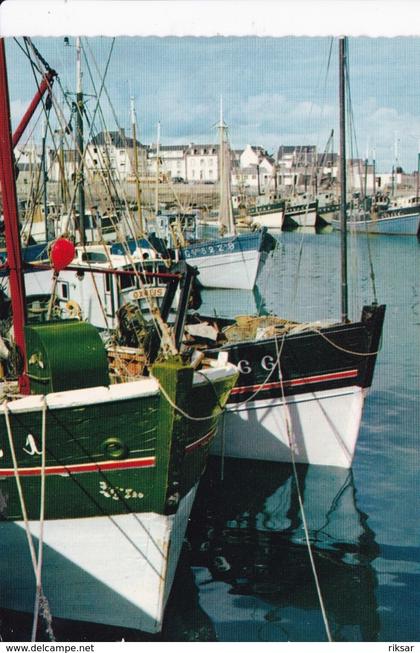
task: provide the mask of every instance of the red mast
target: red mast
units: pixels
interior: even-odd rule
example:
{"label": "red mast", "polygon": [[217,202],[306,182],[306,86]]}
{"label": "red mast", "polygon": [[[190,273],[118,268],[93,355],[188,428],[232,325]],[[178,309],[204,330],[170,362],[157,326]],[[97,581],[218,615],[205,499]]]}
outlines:
{"label": "red mast", "polygon": [[[4,218],[7,259],[13,316],[14,340],[16,345],[23,358],[25,370],[26,370],[26,350],[24,328],[26,313],[24,281],[23,277],[16,188],[10,116],[10,109],[4,41],[1,37],[0,42],[0,177]],[[29,380],[26,371],[19,378],[19,389],[22,394],[30,394]]]}
{"label": "red mast", "polygon": [[49,70],[44,76],[32,101],[20,122],[19,125],[13,135],[13,148],[15,148],[35,111],[47,89],[51,89],[52,82],[57,74],[54,70]]}

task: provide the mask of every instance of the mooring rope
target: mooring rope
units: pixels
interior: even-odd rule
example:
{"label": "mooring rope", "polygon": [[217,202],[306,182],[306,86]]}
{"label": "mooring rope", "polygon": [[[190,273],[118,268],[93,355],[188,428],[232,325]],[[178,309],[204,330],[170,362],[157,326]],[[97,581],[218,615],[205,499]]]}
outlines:
{"label": "mooring rope", "polygon": [[192,421],[198,422],[202,421],[206,421],[213,418],[217,417],[225,411],[225,407],[218,410],[220,411],[215,413],[207,416],[196,417],[189,414],[176,404],[171,398],[161,383],[159,381],[159,387],[164,397],[172,408],[178,412],[181,416]]}
{"label": "mooring rope", "polygon": [[11,425],[10,420],[10,413],[7,400],[3,401],[3,406],[10,450],[12,458],[14,475],[16,483],[31,559],[36,582],[36,592],[33,623],[31,641],[35,641],[38,619],[39,607],[42,606],[42,611],[47,623],[47,630],[51,640],[54,641],[54,635],[51,626],[51,616],[47,599],[43,593],[41,581],[43,550],[43,530],[45,511],[45,453],[46,431],[46,402],[44,396],[42,411],[42,460],[40,508],[40,530],[38,550],[38,557],[36,554],[33,538],[30,528],[27,509],[20,478]]}
{"label": "mooring rope", "polygon": [[[291,457],[291,461],[297,490],[298,500],[302,518],[302,523],[304,531],[307,548],[318,597],[327,637],[329,642],[333,642],[320,585],[309,536],[309,531],[306,518],[302,496],[300,489],[299,480],[297,472],[294,448],[293,435],[293,431],[290,413],[285,398],[282,371],[279,364],[279,377],[284,407],[285,423]],[[276,338],[276,349],[278,350]]]}
{"label": "mooring rope", "polygon": [[42,587],[42,574],[43,554],[44,532],[45,510],[45,482],[46,452],[46,422],[47,406],[45,396],[42,397],[42,417],[41,440],[41,477],[40,496],[39,527],[40,529],[38,543],[38,552],[36,572],[36,593],[34,609],[34,616],[32,633],[32,637],[31,641],[36,641],[36,634],[38,622],[38,618],[40,607],[45,605]]}
{"label": "mooring rope", "polygon": [[324,334],[320,330],[313,326],[313,331],[319,335],[325,340],[333,347],[338,350],[351,355],[356,356],[364,357],[375,356],[379,354],[380,348],[373,352],[360,352],[347,349],[335,343]]}

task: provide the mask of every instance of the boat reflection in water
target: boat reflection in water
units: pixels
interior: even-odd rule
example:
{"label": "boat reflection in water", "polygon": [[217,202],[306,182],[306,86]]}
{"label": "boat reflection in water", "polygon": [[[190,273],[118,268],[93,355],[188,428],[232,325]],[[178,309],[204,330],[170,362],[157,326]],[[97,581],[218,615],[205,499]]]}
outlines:
{"label": "boat reflection in water", "polygon": [[[223,480],[221,480],[221,459],[211,458],[193,511],[188,534],[191,547],[192,562],[201,606],[211,618],[219,641],[321,641],[327,638],[305,538],[293,468],[289,464],[226,459],[223,464]],[[332,639],[336,641],[374,641],[378,639],[379,623],[375,593],[377,582],[371,563],[377,556],[379,549],[365,514],[358,509],[352,471],[335,467],[297,465],[297,478],[302,498],[313,556]]]}
{"label": "boat reflection in water", "polygon": [[[220,289],[202,289],[200,294],[201,300],[200,313],[204,315],[211,315],[221,317],[229,317],[239,315],[253,315],[264,316],[269,315],[264,298],[257,284],[252,291],[236,289],[234,290],[220,291]],[[230,307],[234,306],[234,310]]]}

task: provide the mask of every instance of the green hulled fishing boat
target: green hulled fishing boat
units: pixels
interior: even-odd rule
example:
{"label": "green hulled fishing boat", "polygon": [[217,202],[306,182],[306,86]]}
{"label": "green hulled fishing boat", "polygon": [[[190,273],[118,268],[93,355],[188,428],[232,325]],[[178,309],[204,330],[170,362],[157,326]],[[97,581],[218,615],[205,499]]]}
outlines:
{"label": "green hulled fishing boat", "polygon": [[[222,360],[199,368],[175,350],[183,321],[178,319],[152,362],[142,359],[141,353],[122,348],[106,349],[95,327],[79,320],[55,321],[25,325],[25,306],[10,125],[10,116],[4,43],[0,40],[0,122],[1,184],[13,317],[13,356],[18,371],[16,380],[5,373],[1,385],[3,398],[0,411],[0,607],[34,613],[33,640],[36,636],[38,615],[41,611],[51,628],[50,616],[117,625],[152,632],[159,632],[194,497],[220,415],[237,378],[236,368]],[[184,283],[180,311],[187,307],[190,284]],[[177,331],[178,335],[168,347],[168,336]]]}

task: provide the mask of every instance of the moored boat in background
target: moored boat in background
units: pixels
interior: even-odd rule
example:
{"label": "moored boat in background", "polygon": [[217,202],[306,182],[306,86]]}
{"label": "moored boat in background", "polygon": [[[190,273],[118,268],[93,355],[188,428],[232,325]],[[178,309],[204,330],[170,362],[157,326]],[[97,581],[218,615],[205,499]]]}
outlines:
{"label": "moored boat in background", "polygon": [[257,229],[252,233],[237,233],[233,215],[231,184],[230,150],[227,135],[227,127],[223,119],[222,104],[220,108],[219,135],[219,163],[220,191],[219,224],[220,236],[203,242],[192,242],[180,249],[180,257],[199,271],[199,282],[203,287],[218,288],[245,289],[252,290],[265,263],[268,255],[275,248],[275,241],[265,228]]}
{"label": "moored boat in background", "polygon": [[[341,165],[341,190],[341,322],[336,324],[317,322],[300,324],[274,316],[256,318],[244,316],[235,323],[197,316],[194,320],[214,327],[213,333],[204,331],[200,342],[200,329],[196,327],[189,333],[198,346],[209,346],[215,353],[220,350],[227,352],[230,359],[236,363],[241,374],[230,398],[224,425],[213,448],[218,455],[288,462],[292,461],[346,467],[351,466],[357,442],[366,392],[371,384],[383,326],[385,306],[374,304],[364,307],[360,321],[350,321],[348,317],[346,220],[347,216],[345,166]],[[344,75],[346,41],[340,38],[340,88],[341,160],[345,162]],[[213,339],[213,347],[209,342],[209,334]]]}

